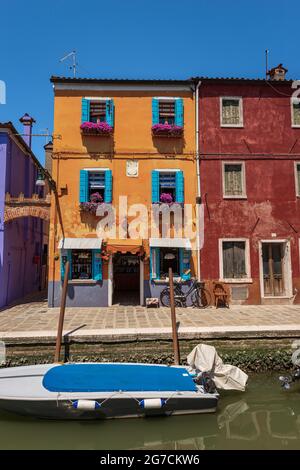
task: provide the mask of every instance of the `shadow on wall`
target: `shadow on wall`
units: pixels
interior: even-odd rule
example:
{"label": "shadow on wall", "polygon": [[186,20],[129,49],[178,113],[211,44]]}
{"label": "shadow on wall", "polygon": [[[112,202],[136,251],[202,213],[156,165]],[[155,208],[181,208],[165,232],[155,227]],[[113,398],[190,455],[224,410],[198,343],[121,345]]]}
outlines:
{"label": "shadow on wall", "polygon": [[168,154],[182,154],[186,143],[184,137],[179,138],[169,137],[162,137],[152,136],[153,144],[159,153]]}
{"label": "shadow on wall", "polygon": [[101,135],[83,135],[82,133],[82,141],[83,145],[86,149],[87,153],[94,153],[113,154],[115,145],[114,144],[114,140],[113,136],[107,135],[109,136]]}

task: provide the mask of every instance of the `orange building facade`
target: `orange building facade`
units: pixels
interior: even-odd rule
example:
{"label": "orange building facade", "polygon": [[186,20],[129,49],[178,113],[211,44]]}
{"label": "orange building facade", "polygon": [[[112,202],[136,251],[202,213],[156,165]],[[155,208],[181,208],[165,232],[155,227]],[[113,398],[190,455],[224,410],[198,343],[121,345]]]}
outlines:
{"label": "orange building facade", "polygon": [[[180,277],[188,287],[191,276],[197,275],[197,251],[193,234],[196,234],[196,201],[197,189],[195,147],[195,104],[193,84],[187,81],[169,81],[72,79],[52,77],[54,90],[54,141],[52,168],[52,177],[56,181],[58,197],[52,196],[50,229],[49,276],[49,306],[57,306],[60,302],[66,260],[70,263],[67,305],[84,307],[120,304],[144,304],[147,297],[159,297],[161,290],[167,285],[166,273],[171,266],[176,277]],[[163,217],[164,210],[170,218],[170,224]],[[188,219],[189,227],[184,226]]]}

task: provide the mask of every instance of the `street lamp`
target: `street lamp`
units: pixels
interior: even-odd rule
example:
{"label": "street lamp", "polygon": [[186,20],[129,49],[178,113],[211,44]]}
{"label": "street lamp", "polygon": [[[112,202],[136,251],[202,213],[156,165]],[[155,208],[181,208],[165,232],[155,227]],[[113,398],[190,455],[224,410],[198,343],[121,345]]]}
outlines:
{"label": "street lamp", "polygon": [[36,186],[40,187],[44,187],[45,185],[45,175],[39,168],[37,178],[35,185],[36,183]]}

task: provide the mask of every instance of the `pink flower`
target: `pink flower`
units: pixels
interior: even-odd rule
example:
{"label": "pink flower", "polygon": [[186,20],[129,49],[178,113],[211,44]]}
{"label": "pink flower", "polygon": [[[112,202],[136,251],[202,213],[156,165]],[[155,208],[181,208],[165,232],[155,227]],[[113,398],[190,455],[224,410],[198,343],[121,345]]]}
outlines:
{"label": "pink flower", "polygon": [[173,198],[171,194],[167,193],[162,193],[160,197],[160,202],[168,204],[171,204],[173,202]]}
{"label": "pink flower", "polygon": [[169,136],[178,137],[182,136],[183,132],[183,128],[184,127],[171,124],[156,124],[152,126],[152,132],[154,136],[161,136],[159,135],[165,136]]}
{"label": "pink flower", "polygon": [[83,122],[80,127],[80,128],[83,132],[84,133],[101,134],[106,135],[110,135],[113,131],[113,127],[108,124],[105,122],[96,123],[92,122]]}

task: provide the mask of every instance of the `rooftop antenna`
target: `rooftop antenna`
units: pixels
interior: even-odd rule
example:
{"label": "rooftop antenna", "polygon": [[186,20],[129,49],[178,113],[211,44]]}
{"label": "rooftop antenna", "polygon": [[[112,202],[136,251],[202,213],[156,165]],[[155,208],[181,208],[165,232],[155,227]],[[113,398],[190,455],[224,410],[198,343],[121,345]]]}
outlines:
{"label": "rooftop antenna", "polygon": [[67,58],[72,57],[73,61],[73,63],[70,67],[70,69],[73,69],[73,73],[74,79],[76,76],[76,65],[78,65],[76,61],[76,52],[75,50],[69,53],[59,60],[61,62],[62,62],[67,59]]}
{"label": "rooftop antenna", "polygon": [[268,79],[268,72],[269,72],[268,68],[268,64],[269,50],[267,49],[265,50],[265,54],[266,70],[266,79]]}

